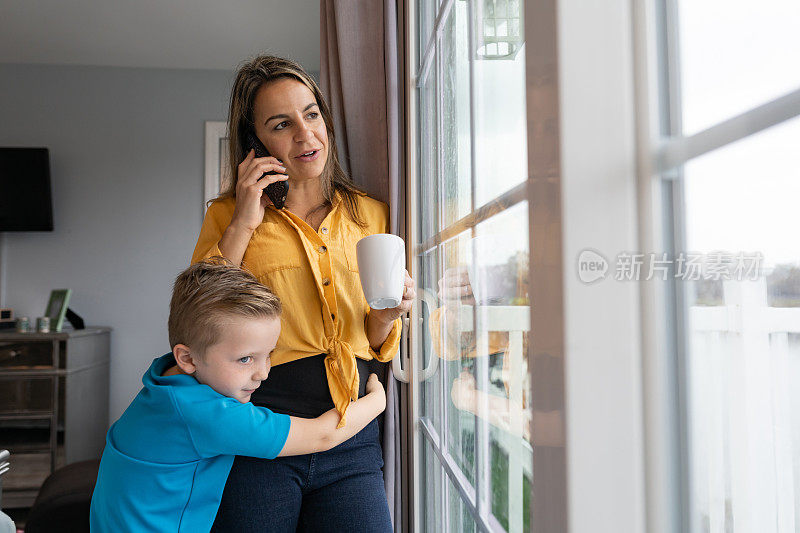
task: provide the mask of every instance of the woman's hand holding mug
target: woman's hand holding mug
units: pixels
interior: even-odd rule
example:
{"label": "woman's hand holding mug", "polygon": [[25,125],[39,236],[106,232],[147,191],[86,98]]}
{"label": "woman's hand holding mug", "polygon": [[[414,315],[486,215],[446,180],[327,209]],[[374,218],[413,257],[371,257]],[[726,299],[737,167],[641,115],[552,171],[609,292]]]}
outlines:
{"label": "woman's hand holding mug", "polygon": [[[272,204],[268,197],[263,190],[272,183],[287,180],[286,169],[276,157],[268,157],[256,158],[252,149],[246,157],[238,166],[238,178],[236,188],[236,204],[231,224],[239,226],[253,232],[262,223],[266,206]],[[272,171],[278,172],[278,174],[264,174]]]}
{"label": "woman's hand holding mug", "polygon": [[362,289],[368,304],[371,308],[370,315],[373,319],[377,319],[384,324],[388,324],[410,311],[416,293],[414,281],[404,267],[406,259],[404,242],[400,237],[390,234],[374,234],[363,238],[357,244],[357,259]]}
{"label": "woman's hand holding mug", "polygon": [[416,298],[415,281],[412,279],[407,270],[405,270],[405,278],[402,299],[399,305],[393,308],[381,309],[372,309],[369,314],[375,317],[386,323],[392,322],[410,311],[414,300]]}

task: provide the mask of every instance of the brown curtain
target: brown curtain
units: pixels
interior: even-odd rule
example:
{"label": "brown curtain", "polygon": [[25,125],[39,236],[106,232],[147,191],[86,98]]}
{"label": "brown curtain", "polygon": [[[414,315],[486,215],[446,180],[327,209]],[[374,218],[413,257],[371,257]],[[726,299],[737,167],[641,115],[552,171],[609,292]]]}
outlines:
{"label": "brown curtain", "polygon": [[[321,87],[331,105],[339,155],[343,167],[360,187],[373,197],[390,205],[391,232],[405,239],[405,223],[404,110],[405,94],[403,65],[405,0],[321,0],[321,56],[320,75]],[[402,516],[401,455],[401,421],[400,410],[405,387],[394,379],[390,369],[386,384],[388,399],[384,419],[384,476],[388,502],[396,531],[403,531]]]}

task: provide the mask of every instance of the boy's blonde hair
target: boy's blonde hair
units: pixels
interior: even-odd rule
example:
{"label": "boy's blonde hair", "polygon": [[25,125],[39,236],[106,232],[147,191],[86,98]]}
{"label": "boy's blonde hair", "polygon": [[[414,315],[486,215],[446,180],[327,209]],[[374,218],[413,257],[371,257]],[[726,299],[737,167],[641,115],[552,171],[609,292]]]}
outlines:
{"label": "boy's blonde hair", "polygon": [[281,304],[279,299],[270,289],[258,282],[253,275],[222,257],[216,256],[194,264],[179,274],[174,284],[170,307],[168,326],[170,346],[184,344],[200,355],[210,346],[218,342],[221,331],[220,324],[225,317],[234,316],[254,318],[265,318],[278,317],[281,312]]}

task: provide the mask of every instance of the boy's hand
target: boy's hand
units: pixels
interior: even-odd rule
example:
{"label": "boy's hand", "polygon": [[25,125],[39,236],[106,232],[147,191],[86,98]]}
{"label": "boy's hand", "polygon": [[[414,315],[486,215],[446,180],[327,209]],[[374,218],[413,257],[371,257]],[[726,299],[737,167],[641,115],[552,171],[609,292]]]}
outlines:
{"label": "boy's hand", "polygon": [[377,375],[373,373],[369,376],[366,388],[367,395],[374,398],[375,406],[378,410],[375,416],[386,409],[386,394],[383,386],[378,379]]}
{"label": "boy's hand", "polygon": [[374,392],[378,392],[385,395],[385,391],[376,374],[372,373],[369,377],[366,386],[366,393],[370,394]]}

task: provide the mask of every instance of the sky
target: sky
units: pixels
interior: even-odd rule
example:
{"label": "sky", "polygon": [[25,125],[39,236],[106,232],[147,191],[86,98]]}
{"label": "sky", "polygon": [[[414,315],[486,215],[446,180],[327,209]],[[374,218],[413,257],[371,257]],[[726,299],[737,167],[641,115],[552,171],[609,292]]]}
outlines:
{"label": "sky", "polygon": [[[800,0],[762,0],[758,2],[738,0],[679,0],[682,116],[685,134],[692,134],[800,88]],[[685,167],[685,186],[688,251],[706,252],[718,250],[764,253],[764,265],[800,262],[800,118],[795,118],[691,161]]]}

